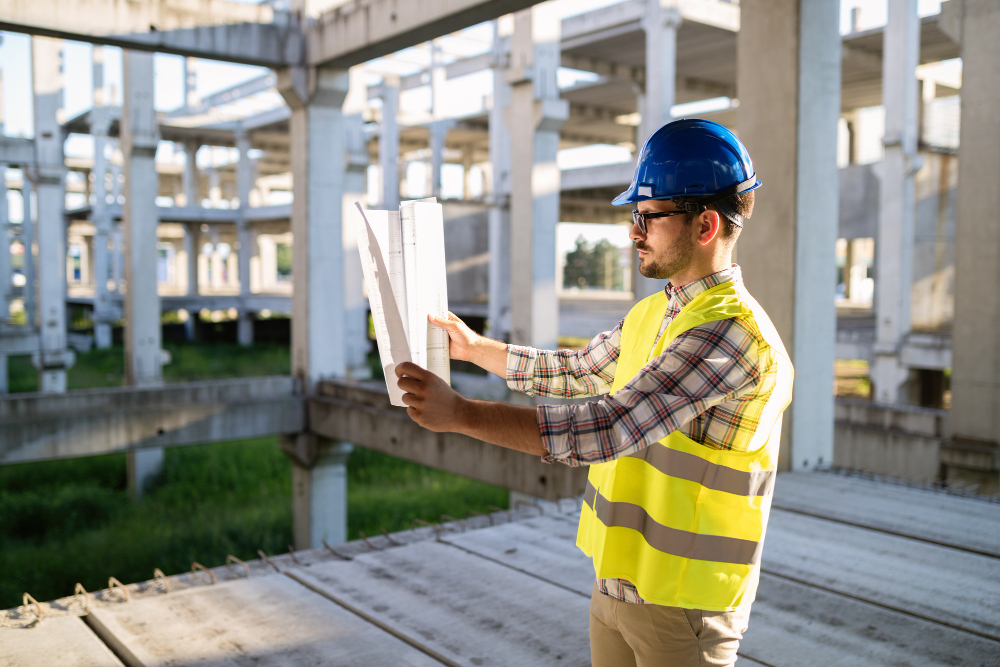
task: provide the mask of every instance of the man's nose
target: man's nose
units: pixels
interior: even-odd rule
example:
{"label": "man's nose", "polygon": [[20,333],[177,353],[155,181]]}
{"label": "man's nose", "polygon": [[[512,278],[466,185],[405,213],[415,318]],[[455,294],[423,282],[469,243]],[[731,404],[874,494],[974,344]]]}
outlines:
{"label": "man's nose", "polygon": [[634,242],[638,240],[646,239],[646,235],[642,233],[637,223],[633,222],[633,224],[630,229],[629,236],[630,240]]}

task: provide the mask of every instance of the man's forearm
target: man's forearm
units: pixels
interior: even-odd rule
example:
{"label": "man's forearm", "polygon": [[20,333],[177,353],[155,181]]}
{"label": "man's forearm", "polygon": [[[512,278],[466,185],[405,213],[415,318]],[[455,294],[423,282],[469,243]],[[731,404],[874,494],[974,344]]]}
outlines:
{"label": "man's forearm", "polygon": [[507,367],[507,344],[499,341],[484,337],[480,337],[472,351],[469,361],[502,378],[506,379]]}
{"label": "man's forearm", "polygon": [[461,411],[458,432],[494,444],[519,451],[540,456],[548,454],[543,444],[534,407],[518,406],[497,402],[466,399]]}

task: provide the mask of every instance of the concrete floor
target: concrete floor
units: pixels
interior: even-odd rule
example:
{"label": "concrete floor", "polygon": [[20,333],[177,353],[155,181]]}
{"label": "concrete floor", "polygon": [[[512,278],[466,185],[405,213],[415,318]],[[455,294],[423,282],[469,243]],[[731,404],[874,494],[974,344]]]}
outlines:
{"label": "concrete floor", "polygon": [[[216,584],[204,572],[171,577],[169,594],[158,581],[129,585],[132,601],[124,602],[119,592],[103,591],[92,597],[90,614],[82,617],[82,601],[70,598],[43,604],[46,614],[38,624],[27,607],[0,614],[0,665],[275,665],[588,665],[587,609],[593,574],[589,561],[574,547],[578,503],[565,501],[560,505],[549,503],[444,526],[437,540],[429,527],[341,546],[337,552],[353,557],[348,561],[321,548],[235,566],[214,568]],[[757,600],[740,652],[740,665],[1000,665],[1000,503],[831,473],[790,473],[779,476]]]}

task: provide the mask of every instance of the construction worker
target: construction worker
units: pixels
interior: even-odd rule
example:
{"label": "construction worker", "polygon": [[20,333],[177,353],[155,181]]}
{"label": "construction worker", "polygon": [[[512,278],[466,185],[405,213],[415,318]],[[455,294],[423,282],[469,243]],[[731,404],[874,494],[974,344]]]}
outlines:
{"label": "construction worker", "polygon": [[452,431],[572,466],[590,465],[576,544],[593,560],[596,576],[591,602],[590,639],[594,666],[731,665],[735,660],[759,578],[761,552],[775,479],[782,413],[791,398],[792,367],[778,334],[765,313],[744,288],[739,267],[731,263],[732,248],[753,208],[754,192],[760,185],[745,147],[728,128],[707,120],[683,119],[665,125],[651,135],[639,153],[633,182],[612,204],[635,206],[630,236],[638,253],[640,274],[667,281],[663,290],[638,302],[614,329],[596,336],[584,350],[542,351],[480,337],[454,315],[430,321],[448,330],[452,357],[470,361],[506,379],[512,389],[535,395],[571,398],[602,395],[599,401],[530,407],[466,399],[428,372],[409,362],[396,368],[408,414],[416,422],[434,431]]}

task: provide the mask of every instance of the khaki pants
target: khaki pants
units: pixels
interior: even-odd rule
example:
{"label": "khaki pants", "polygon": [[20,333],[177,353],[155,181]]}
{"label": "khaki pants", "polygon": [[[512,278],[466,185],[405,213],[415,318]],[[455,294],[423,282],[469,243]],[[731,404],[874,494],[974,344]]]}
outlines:
{"label": "khaki pants", "polygon": [[634,604],[618,601],[599,592],[595,582],[590,608],[590,641],[593,667],[675,667],[729,666],[735,662],[740,640],[748,625],[749,606],[730,612],[710,612],[648,604]]}

